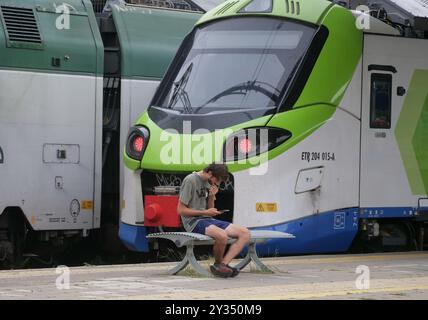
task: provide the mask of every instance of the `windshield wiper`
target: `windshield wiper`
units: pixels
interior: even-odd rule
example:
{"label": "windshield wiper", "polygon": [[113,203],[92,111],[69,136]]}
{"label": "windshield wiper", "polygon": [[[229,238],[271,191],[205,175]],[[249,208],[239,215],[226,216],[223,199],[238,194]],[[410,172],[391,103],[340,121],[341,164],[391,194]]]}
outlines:
{"label": "windshield wiper", "polygon": [[180,80],[174,83],[175,88],[171,98],[170,102],[167,107],[168,109],[172,109],[175,105],[177,101],[177,98],[180,97],[180,101],[182,102],[185,113],[189,113],[189,114],[193,113],[193,109],[187,92],[185,89],[186,86],[191,73],[193,68],[193,63],[191,63],[184,73]]}
{"label": "windshield wiper", "polygon": [[[247,81],[233,86],[221,92],[196,109],[196,113],[202,108],[209,104],[214,102],[225,96],[237,94],[245,95],[247,92],[252,91],[260,92],[276,103],[278,102],[280,91],[276,88],[268,83],[260,81],[254,80],[252,81]],[[262,87],[261,85],[267,86],[273,89],[274,92]],[[277,92],[278,94],[273,93]]]}
{"label": "windshield wiper", "polygon": [[218,94],[204,104],[205,105],[214,102],[223,97],[228,95],[239,94],[245,94],[250,91],[254,91],[259,92],[263,94],[273,101],[277,102],[279,96],[268,90],[262,87],[261,84],[266,85],[272,88],[280,94],[279,90],[267,83],[255,80],[249,81],[238,84],[231,87]]}
{"label": "windshield wiper", "polygon": [[186,89],[182,89],[179,94],[181,102],[182,102],[184,110],[184,113],[188,114],[192,114],[193,113],[193,109],[191,105],[191,104],[187,91],[184,90]]}

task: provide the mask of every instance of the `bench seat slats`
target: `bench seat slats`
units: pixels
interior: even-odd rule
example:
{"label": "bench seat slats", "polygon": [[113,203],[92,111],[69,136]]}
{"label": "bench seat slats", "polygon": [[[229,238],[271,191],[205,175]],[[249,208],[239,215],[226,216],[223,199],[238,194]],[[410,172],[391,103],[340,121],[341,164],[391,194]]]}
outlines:
{"label": "bench seat slats", "polygon": [[[174,242],[177,247],[181,247],[190,243],[194,245],[210,245],[214,243],[214,239],[208,236],[196,233],[184,232],[164,232],[162,233],[156,233],[148,235],[147,237],[152,239],[157,238],[162,239],[166,239]],[[289,239],[296,238],[291,234],[285,233],[277,231],[265,230],[250,230],[251,236],[250,243],[259,243],[267,241],[269,239]],[[228,243],[231,244],[237,240],[233,238],[229,238]]]}
{"label": "bench seat slats", "polygon": [[180,237],[185,237],[189,238],[193,240],[200,240],[198,241],[207,240],[212,240],[214,239],[210,237],[205,235],[195,233],[185,232],[164,232],[162,233],[155,233],[147,235],[147,238],[161,238],[170,239],[175,237],[179,238]]}

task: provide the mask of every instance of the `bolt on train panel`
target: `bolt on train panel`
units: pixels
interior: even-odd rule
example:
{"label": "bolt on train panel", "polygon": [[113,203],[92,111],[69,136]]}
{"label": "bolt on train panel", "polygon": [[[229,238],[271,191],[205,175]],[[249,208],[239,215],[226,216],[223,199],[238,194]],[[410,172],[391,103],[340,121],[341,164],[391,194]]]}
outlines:
{"label": "bolt on train panel", "polygon": [[145,237],[148,233],[180,229],[180,220],[175,209],[179,187],[184,177],[214,161],[227,163],[231,173],[229,181],[222,185],[216,204],[216,208],[232,210],[223,219],[254,229],[278,230],[294,234],[297,238],[291,241],[272,240],[258,247],[262,255],[343,252],[355,246],[367,246],[393,248],[409,246],[423,247],[424,214],[428,208],[428,149],[425,142],[428,135],[428,45],[427,39],[407,36],[391,22],[323,0],[300,1],[282,0],[230,0],[204,14],[186,37],[155,94],[147,111],[140,115],[128,136],[124,152],[125,169],[124,206],[121,215],[120,237],[129,249],[148,252],[152,247]]}

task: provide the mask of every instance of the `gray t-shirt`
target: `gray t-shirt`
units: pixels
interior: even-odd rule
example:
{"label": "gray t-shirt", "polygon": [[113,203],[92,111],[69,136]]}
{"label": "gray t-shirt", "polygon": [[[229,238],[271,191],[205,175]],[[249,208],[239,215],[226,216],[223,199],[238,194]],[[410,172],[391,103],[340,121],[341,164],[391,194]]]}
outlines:
{"label": "gray t-shirt", "polygon": [[[185,177],[181,186],[180,191],[179,200],[190,209],[199,210],[207,210],[207,203],[209,192],[211,186],[208,182],[203,180],[195,171],[193,173]],[[212,218],[203,215],[199,216],[195,216],[189,217],[181,215],[181,219],[184,227],[187,232],[192,232],[198,222],[202,218]]]}

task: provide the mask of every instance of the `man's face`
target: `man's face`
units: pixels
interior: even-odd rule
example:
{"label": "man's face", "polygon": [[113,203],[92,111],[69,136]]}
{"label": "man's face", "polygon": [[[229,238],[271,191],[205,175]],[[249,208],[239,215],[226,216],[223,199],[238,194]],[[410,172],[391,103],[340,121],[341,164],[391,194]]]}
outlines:
{"label": "man's face", "polygon": [[213,173],[210,173],[210,178],[209,176],[208,182],[212,185],[216,185],[218,188],[221,182],[220,179],[219,179],[216,177],[211,174]]}

